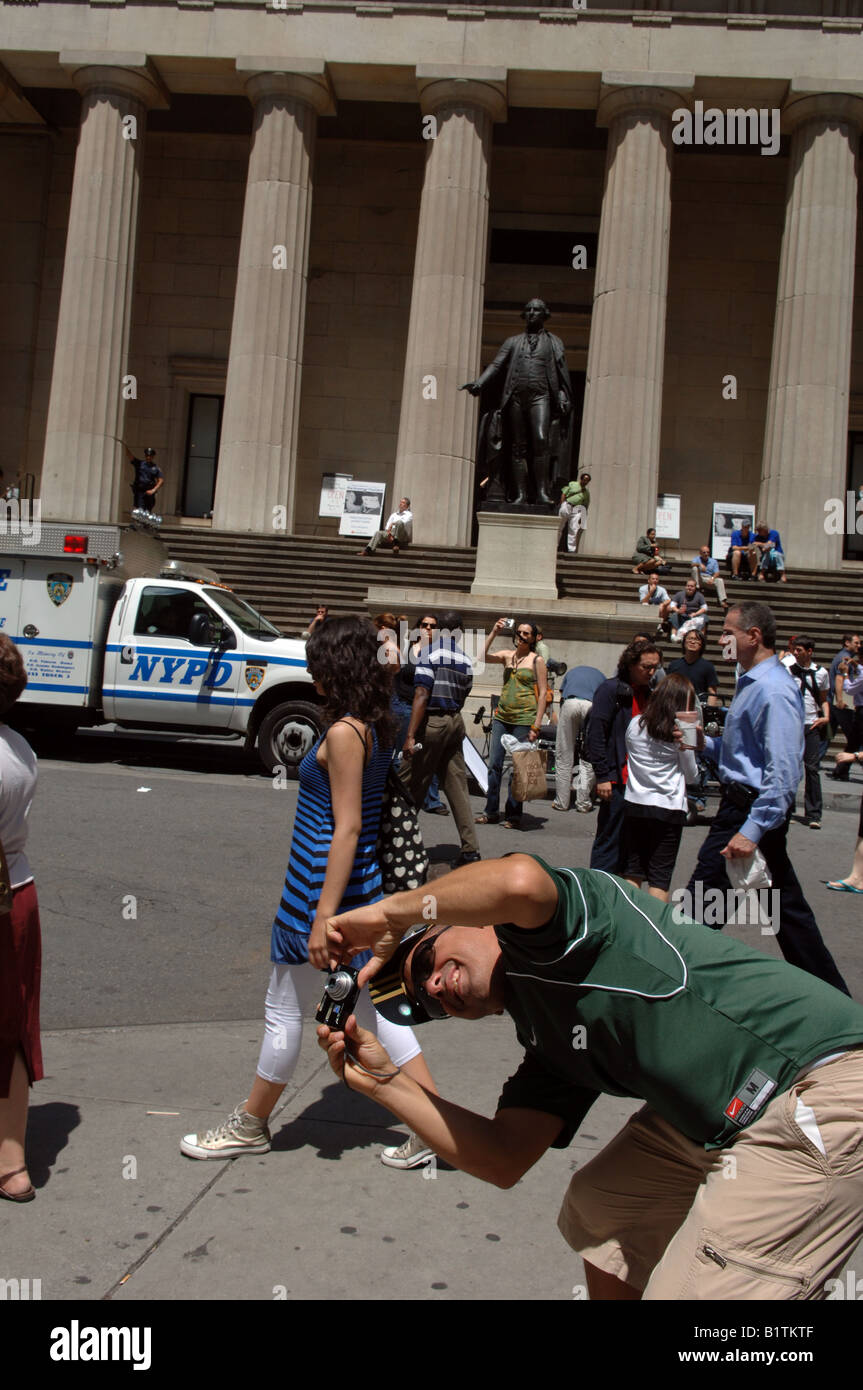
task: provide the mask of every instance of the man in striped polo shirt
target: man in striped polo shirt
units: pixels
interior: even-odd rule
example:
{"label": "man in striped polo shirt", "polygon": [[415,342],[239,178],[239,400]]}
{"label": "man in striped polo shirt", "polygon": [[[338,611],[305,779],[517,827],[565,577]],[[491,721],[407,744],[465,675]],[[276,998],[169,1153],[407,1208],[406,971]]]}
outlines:
{"label": "man in striped polo shirt", "polygon": [[449,803],[461,841],[461,851],[452,867],[477,861],[481,858],[468,794],[467,775],[462,749],[465,732],[461,711],[472,687],[473,679],[472,664],[459,645],[464,630],[461,613],[449,611],[441,614],[435,639],[420,655],[415,673],[413,703],[410,721],[404,743],[400,775],[403,785],[417,807],[422,807],[435,774]]}

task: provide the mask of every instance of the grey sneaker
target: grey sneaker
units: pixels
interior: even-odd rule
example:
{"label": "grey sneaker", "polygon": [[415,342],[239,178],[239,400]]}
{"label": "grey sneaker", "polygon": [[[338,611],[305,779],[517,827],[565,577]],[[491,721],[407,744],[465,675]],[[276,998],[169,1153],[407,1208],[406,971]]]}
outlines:
{"label": "grey sneaker", "polygon": [[270,1149],[270,1132],[266,1123],[245,1111],[243,1102],[222,1125],[203,1134],[188,1134],[181,1140],[181,1152],[194,1159],[223,1159],[246,1153],[267,1153]]}
{"label": "grey sneaker", "polygon": [[384,1148],[381,1154],[381,1162],[387,1166],[404,1169],[414,1168],[427,1162],[434,1157],[433,1150],[427,1147],[424,1142],[415,1134],[411,1132],[406,1140],[400,1146],[392,1146]]}

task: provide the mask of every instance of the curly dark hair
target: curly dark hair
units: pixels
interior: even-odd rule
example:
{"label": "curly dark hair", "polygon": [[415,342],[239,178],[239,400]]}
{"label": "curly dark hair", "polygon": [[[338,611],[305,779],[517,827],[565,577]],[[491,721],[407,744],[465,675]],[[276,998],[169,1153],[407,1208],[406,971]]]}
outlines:
{"label": "curly dark hair", "polygon": [[349,714],[372,726],[381,743],[392,744],[395,724],[390,713],[392,675],[380,661],[379,654],[383,649],[374,626],[367,620],[357,617],[340,617],[326,620],[308,640],[306,648],[306,664],[312,679],[320,682],[324,690],[323,721],[326,729],[339,719]]}
{"label": "curly dark hair", "polygon": [[27,684],[28,678],[20,651],[7,635],[0,633],[0,719],[4,718],[20,696]]}
{"label": "curly dark hair", "polygon": [[660,648],[649,638],[642,635],[637,635],[622,652],[618,662],[617,673],[619,681],[628,683],[630,678],[629,673],[631,666],[638,662],[645,653],[659,653],[661,658]]}

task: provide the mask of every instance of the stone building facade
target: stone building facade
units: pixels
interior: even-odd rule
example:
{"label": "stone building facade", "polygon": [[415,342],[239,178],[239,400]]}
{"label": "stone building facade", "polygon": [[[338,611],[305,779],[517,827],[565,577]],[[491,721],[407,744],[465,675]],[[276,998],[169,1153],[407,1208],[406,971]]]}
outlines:
{"label": "stone building facade", "polygon": [[[30,474],[46,518],[115,520],[131,505],[123,439],[137,451],[151,444],[166,475],[161,511],[224,530],[327,535],[337,524],[318,515],[322,475],[339,471],[386,483],[388,501],[411,495],[419,542],[465,546],[473,535],[476,401],[456,388],[486,365],[532,295],[549,302],[576,387],[576,455],[594,476],[586,552],[625,555],[651,519],[659,492],[680,495],[683,546],[707,541],[714,501],[751,502],[781,532],[795,564],[834,569],[863,557],[863,539],[825,530],[825,504],[863,483],[863,293],[859,273],[859,138],[863,120],[863,11],[856,0],[763,0],[641,8],[276,0],[178,0],[173,5],[38,0],[5,6],[0,54],[3,286],[0,403],[6,475]],[[774,114],[777,152],[762,153]]]}

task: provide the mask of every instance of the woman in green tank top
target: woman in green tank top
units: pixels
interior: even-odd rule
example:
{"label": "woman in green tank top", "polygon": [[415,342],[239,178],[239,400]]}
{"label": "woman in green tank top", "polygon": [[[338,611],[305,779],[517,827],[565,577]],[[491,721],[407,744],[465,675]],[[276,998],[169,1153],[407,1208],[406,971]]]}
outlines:
{"label": "woman in green tank top", "polygon": [[[523,741],[535,741],[546,707],[547,676],[546,663],[536,652],[537,626],[530,622],[520,622],[516,628],[516,645],[514,649],[490,653],[490,647],[508,621],[500,617],[486,639],[485,661],[503,665],[503,689],[493,718],[489,759],[489,782],[485,812],[475,818],[478,823],[496,823],[500,818],[499,810],[500,790],[505,752],[502,743],[503,735],[511,734]],[[519,828],[523,803],[514,801],[511,794],[512,780],[510,776],[505,812],[505,825],[510,828]]]}

